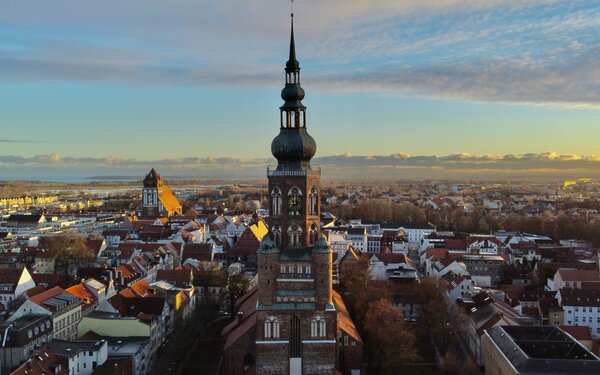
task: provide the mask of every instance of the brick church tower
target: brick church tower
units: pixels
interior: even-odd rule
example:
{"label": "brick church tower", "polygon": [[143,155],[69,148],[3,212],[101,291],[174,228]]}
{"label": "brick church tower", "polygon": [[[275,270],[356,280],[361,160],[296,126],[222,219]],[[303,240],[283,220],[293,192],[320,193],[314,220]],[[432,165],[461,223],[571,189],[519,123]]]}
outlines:
{"label": "brick church tower", "polygon": [[280,108],[280,133],[272,140],[271,150],[278,163],[276,167],[270,167],[267,172],[269,183],[270,202],[269,235],[264,238],[257,252],[258,264],[258,301],[256,307],[256,374],[334,374],[336,367],[337,310],[332,300],[332,252],[325,238],[320,235],[320,169],[311,167],[310,161],[316,152],[316,143],[306,130],[306,108],[301,102],[305,95],[300,83],[300,68],[296,57],[292,14],[290,50],[285,70],[285,86],[280,94],[285,103]]}

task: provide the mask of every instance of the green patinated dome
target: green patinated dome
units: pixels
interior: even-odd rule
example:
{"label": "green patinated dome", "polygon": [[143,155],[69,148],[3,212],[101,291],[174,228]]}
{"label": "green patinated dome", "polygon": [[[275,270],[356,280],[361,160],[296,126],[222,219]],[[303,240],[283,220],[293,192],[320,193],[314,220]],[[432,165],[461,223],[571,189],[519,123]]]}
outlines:
{"label": "green patinated dome", "polygon": [[264,253],[262,254],[271,253],[278,253],[279,251],[275,243],[270,237],[271,236],[267,235],[265,236],[264,236],[261,242],[257,251],[257,253]]}
{"label": "green patinated dome", "polygon": [[321,235],[319,239],[316,241],[312,251],[314,252],[312,253],[328,253],[331,251],[328,244],[327,240],[324,235]]}

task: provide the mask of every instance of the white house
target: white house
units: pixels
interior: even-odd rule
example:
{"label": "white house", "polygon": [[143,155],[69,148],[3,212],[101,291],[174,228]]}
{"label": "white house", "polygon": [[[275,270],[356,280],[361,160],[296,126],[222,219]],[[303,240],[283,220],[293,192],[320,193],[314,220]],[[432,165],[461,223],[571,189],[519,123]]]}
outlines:
{"label": "white house", "polygon": [[32,277],[27,268],[24,267],[17,269],[12,268],[0,269],[0,302],[5,308],[16,299],[20,298],[24,294],[26,290],[30,289],[36,286],[36,285]]}
{"label": "white house", "polygon": [[588,289],[580,289],[562,288],[557,293],[556,298],[563,309],[564,313],[564,325],[586,326],[590,328],[592,335],[597,338],[600,334],[600,290]]}
{"label": "white house", "polygon": [[106,362],[108,358],[108,346],[106,340],[97,340],[85,341],[81,340],[73,341],[59,340],[55,339],[47,344],[58,357],[62,358],[67,362],[70,375],[91,375],[95,369]]}

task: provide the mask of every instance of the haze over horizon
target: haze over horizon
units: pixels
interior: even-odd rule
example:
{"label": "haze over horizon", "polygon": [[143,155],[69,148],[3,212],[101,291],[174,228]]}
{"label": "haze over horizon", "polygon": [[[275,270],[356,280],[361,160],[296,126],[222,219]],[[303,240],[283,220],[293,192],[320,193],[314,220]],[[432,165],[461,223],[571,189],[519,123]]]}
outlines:
{"label": "haze over horizon", "polygon": [[[325,175],[402,178],[542,177],[547,178],[600,177],[600,151],[594,142],[600,135],[600,4],[587,1],[428,0],[424,1],[382,0],[377,2],[296,0],[296,41],[306,99],[308,128],[319,146],[315,163],[323,166]],[[289,3],[260,0],[254,2],[160,1],[109,1],[85,4],[71,0],[58,0],[51,3],[28,0],[4,4],[0,17],[0,110],[3,133],[0,142],[0,176],[15,178],[50,176],[139,175],[156,166],[163,175],[263,177],[266,165],[272,163],[269,144],[278,131],[280,98],[289,32]]]}

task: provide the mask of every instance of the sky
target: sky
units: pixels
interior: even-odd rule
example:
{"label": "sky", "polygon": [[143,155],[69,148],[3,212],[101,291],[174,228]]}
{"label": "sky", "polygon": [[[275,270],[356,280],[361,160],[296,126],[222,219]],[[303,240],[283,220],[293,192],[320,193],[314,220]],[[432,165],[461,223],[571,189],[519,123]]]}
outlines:
{"label": "sky", "polygon": [[[294,5],[296,45],[306,97],[308,129],[318,143],[316,162],[334,177],[445,177],[460,176],[513,177],[542,176],[561,178],[600,175],[600,1],[490,0],[296,0]],[[269,144],[278,132],[280,97],[289,42],[290,1],[129,0],[85,2],[76,0],[8,0],[0,4],[0,179],[56,176],[139,175],[155,165],[163,175],[213,177],[261,177],[267,164],[272,163]]]}

